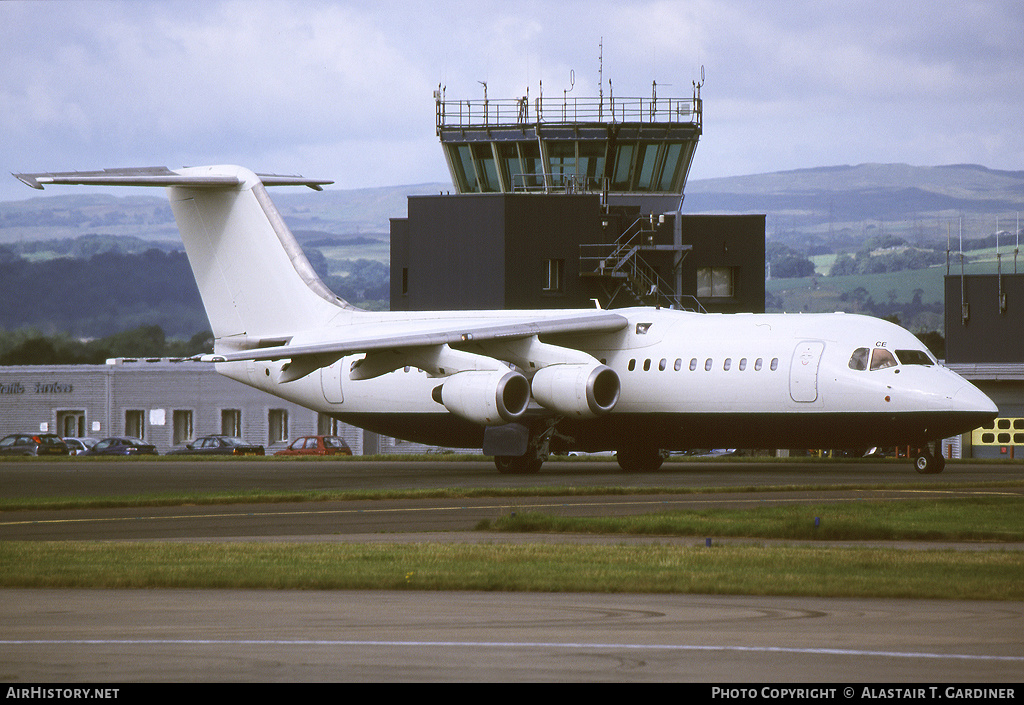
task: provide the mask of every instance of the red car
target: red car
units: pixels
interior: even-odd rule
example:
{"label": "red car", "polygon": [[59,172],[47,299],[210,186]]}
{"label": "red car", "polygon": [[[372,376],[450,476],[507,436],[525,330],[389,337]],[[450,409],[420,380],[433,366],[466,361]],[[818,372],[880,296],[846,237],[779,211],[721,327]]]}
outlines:
{"label": "red car", "polygon": [[296,439],[284,450],[278,451],[273,455],[315,455],[320,456],[337,455],[352,456],[352,450],[342,438],[335,436],[307,436]]}

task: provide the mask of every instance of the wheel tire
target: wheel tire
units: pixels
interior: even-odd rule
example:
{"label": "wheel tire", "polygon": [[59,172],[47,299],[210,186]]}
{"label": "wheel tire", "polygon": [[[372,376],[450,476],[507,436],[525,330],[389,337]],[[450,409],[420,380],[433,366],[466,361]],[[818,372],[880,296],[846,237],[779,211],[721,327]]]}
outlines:
{"label": "wheel tire", "polygon": [[539,472],[543,464],[543,459],[529,454],[521,456],[494,456],[494,462],[496,468],[500,474],[520,475],[535,474]]}
{"label": "wheel tire", "polygon": [[624,472],[631,473],[654,472],[660,468],[664,459],[659,449],[642,449],[630,448],[617,451],[616,458],[620,467]]}
{"label": "wheel tire", "polygon": [[941,455],[937,456],[927,452],[921,452],[914,458],[914,466],[916,471],[920,474],[937,474],[942,472],[945,464],[945,460]]}

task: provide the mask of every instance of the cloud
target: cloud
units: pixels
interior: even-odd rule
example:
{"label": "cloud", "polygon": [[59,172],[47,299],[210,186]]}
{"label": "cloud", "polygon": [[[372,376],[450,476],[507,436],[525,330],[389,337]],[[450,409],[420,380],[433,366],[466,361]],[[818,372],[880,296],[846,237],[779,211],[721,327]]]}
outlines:
{"label": "cloud", "polygon": [[[0,168],[6,171],[88,169],[115,166],[232,162],[262,170],[311,173],[350,187],[447,180],[447,171],[434,132],[432,91],[442,86],[448,99],[482,98],[484,81],[490,98],[556,96],[650,95],[655,80],[659,95],[688,97],[704,66],[705,129],[691,179],[865,161],[899,161],[918,164],[977,162],[996,168],[1022,168],[1024,139],[1014,124],[1024,97],[1024,74],[1019,69],[1019,38],[1024,32],[1024,5],[1014,2],[962,2],[938,12],[933,3],[854,0],[841,4],[804,1],[712,0],[464,1],[164,0],[160,2],[21,2],[0,2],[0,131]],[[0,185],[0,200],[32,196],[12,179]]]}

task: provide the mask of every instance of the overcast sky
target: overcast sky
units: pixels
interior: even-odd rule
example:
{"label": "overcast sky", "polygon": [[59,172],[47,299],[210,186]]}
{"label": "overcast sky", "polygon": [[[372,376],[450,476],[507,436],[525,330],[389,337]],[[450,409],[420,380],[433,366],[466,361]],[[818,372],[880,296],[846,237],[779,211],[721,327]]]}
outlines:
{"label": "overcast sky", "polygon": [[448,99],[480,98],[486,81],[490,98],[536,97],[542,81],[545,96],[597,96],[603,43],[603,74],[618,96],[649,96],[655,80],[660,96],[688,97],[704,66],[704,128],[690,180],[843,164],[902,162],[917,165],[976,163],[997,169],[1024,170],[1024,47],[1024,2],[848,0],[835,2],[741,0],[429,1],[321,0],[7,0],[0,7],[0,201],[40,196],[6,175],[11,172],[88,170],[108,167],[237,163],[255,170],[334,179],[337,189],[449,181],[435,129],[433,91],[444,85]]}

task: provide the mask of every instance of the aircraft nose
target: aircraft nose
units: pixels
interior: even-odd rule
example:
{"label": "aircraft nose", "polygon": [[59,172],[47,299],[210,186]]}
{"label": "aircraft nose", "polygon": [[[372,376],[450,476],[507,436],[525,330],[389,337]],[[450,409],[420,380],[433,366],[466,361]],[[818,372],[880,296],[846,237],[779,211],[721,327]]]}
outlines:
{"label": "aircraft nose", "polygon": [[952,406],[954,410],[982,414],[991,414],[993,418],[998,415],[998,408],[995,404],[989,397],[974,386],[970,384],[965,384],[957,390],[952,399]]}

